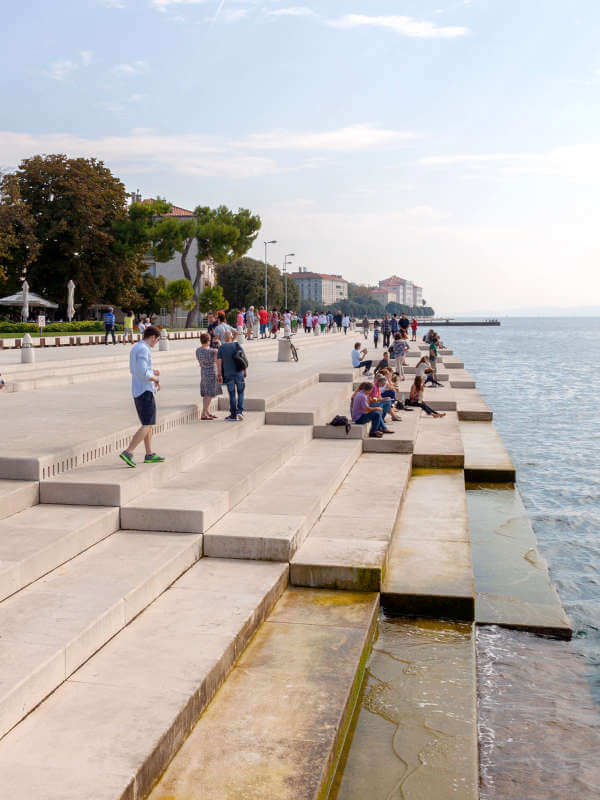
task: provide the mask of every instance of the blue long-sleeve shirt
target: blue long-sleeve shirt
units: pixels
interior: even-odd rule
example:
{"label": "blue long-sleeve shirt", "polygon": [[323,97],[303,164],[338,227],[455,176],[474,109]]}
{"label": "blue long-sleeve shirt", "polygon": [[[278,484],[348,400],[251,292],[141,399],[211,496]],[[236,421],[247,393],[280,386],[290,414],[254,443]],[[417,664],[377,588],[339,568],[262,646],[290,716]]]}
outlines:
{"label": "blue long-sleeve shirt", "polygon": [[156,384],[149,379],[154,378],[151,350],[144,340],[141,340],[132,347],[130,353],[130,372],[132,376],[132,393],[134,398],[139,396],[146,391],[155,392]]}
{"label": "blue long-sleeve shirt", "polygon": [[106,328],[109,328],[114,327],[115,323],[115,317],[114,313],[110,312],[106,312],[104,316],[104,324]]}

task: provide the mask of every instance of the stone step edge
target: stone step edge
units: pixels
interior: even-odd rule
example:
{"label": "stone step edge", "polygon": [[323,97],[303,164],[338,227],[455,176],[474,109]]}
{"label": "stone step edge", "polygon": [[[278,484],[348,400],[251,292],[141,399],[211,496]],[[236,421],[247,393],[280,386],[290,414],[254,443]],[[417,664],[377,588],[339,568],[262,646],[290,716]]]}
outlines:
{"label": "stone step edge", "polygon": [[[193,565],[202,557],[202,534],[193,537],[186,547],[173,556],[166,562],[99,616],[63,647],[15,686],[10,693],[0,698],[0,740],[29,713],[73,674],[76,670],[130,623]],[[108,629],[101,624],[107,620],[110,626],[110,619],[119,605],[123,606],[123,622],[116,622]],[[90,638],[90,632],[100,627],[99,640],[85,645],[77,652],[77,645]],[[58,662],[64,661],[64,673],[59,680],[55,673]],[[73,647],[76,653],[71,664],[69,654]],[[27,699],[29,684],[32,697]]]}

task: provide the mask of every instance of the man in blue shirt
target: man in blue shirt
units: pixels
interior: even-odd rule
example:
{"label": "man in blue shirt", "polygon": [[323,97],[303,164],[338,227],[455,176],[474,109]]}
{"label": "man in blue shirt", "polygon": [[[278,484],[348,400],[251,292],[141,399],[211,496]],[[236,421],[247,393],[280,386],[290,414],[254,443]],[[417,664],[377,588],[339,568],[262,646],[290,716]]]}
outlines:
{"label": "man in blue shirt", "polygon": [[218,382],[226,385],[229,394],[230,406],[230,414],[224,421],[243,421],[244,403],[245,379],[247,375],[246,369],[240,369],[234,358],[237,351],[244,352],[238,342],[232,342],[232,335],[231,331],[225,331],[224,340],[217,352],[217,372]]}
{"label": "man in blue shirt", "polygon": [[108,345],[108,337],[110,333],[112,336],[112,341],[114,345],[116,345],[115,328],[115,317],[112,307],[108,307],[107,313],[105,313],[104,318],[105,340],[104,341],[105,345]]}
{"label": "man in blue shirt", "polygon": [[160,338],[160,330],[151,325],[144,330],[143,339],[135,344],[130,351],[130,372],[132,376],[132,393],[141,426],[134,435],[127,449],[120,454],[120,458],[131,467],[137,467],[132,455],[135,449],[143,440],[146,452],[144,463],[156,463],[166,460],[152,451],[152,427],[156,422],[156,411],[155,392],[160,390],[159,370],[153,369],[151,351]]}
{"label": "man in blue shirt", "polygon": [[364,357],[367,353],[367,349],[360,350],[360,342],[356,342],[351,355],[353,368],[359,368],[364,367],[363,375],[370,375],[370,372],[372,364],[372,360],[364,360]]}

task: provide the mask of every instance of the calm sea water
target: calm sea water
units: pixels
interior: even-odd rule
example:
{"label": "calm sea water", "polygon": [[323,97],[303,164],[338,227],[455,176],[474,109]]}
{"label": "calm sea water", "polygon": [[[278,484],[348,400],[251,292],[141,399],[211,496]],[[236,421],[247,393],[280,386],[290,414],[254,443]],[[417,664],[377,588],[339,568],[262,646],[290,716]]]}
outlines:
{"label": "calm sea water", "polygon": [[540,548],[549,563],[551,575],[575,630],[573,641],[566,643],[497,628],[479,628],[477,636],[479,695],[481,800],[600,798],[600,371],[596,368],[594,354],[600,335],[600,318],[519,318],[503,320],[500,328],[438,328],[443,341],[462,358],[494,412],[494,420],[517,469],[518,485],[533,524]]}
{"label": "calm sea water", "polygon": [[493,409],[495,423],[517,469],[518,485],[531,518],[540,547],[549,563],[552,577],[575,630],[574,646],[584,657],[595,700],[600,704],[600,372],[595,362],[595,353],[600,341],[600,318],[512,318],[503,320],[500,328],[439,328],[441,339],[456,351],[476,380],[478,388]]}

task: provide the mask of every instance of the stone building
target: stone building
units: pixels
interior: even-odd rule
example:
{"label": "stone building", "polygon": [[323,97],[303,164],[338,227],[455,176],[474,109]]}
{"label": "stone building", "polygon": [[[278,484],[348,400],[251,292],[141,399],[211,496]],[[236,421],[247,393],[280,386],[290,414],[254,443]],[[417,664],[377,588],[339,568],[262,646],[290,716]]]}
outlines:
{"label": "stone building", "polygon": [[300,268],[299,272],[291,273],[290,277],[298,284],[300,300],[307,299],[325,305],[330,305],[348,298],[348,282],[339,275],[324,274],[312,272],[305,268]]}

